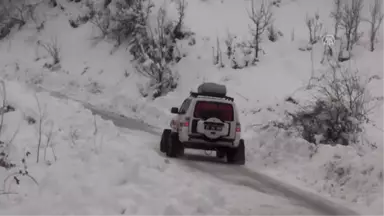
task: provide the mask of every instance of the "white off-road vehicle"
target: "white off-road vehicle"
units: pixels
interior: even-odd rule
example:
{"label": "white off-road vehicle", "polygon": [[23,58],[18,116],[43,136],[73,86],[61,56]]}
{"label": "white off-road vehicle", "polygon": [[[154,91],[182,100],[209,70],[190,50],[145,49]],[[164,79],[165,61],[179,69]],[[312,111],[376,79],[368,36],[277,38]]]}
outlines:
{"label": "white off-road vehicle", "polygon": [[177,115],[171,120],[170,129],[164,129],[161,139],[160,146],[161,152],[165,152],[168,157],[177,157],[184,154],[184,149],[186,148],[215,151],[218,158],[222,158],[226,157],[228,163],[245,164],[245,150],[244,141],[241,137],[241,125],[239,119],[238,112],[233,98],[227,96],[227,91],[225,86],[214,83],[203,83],[198,88],[198,92],[191,92],[189,97],[185,99],[180,108],[174,107],[170,108],[172,113]]}

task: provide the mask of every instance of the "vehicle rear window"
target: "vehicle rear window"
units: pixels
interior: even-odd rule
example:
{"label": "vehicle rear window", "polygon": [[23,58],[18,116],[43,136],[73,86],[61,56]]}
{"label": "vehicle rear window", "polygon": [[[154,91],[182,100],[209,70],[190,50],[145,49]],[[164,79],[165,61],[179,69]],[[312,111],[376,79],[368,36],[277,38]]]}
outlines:
{"label": "vehicle rear window", "polygon": [[234,117],[234,112],[232,104],[222,103],[218,102],[202,101],[198,101],[195,106],[194,115],[195,118],[206,119],[213,117],[220,119],[222,121],[233,121]]}

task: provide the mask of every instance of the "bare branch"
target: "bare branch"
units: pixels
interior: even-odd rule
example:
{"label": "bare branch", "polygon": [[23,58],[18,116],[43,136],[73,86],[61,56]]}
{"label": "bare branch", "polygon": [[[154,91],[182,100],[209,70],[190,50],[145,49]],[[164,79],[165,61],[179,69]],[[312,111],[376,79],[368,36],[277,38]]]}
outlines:
{"label": "bare branch", "polygon": [[46,42],[38,41],[37,44],[44,48],[47,52],[52,58],[53,61],[51,66],[52,66],[56,65],[60,63],[60,48],[57,41],[57,37],[53,37],[50,42]]}
{"label": "bare branch", "polygon": [[342,16],[342,4],[341,0],[334,0],[334,12],[333,10],[330,14],[330,17],[334,19],[334,37],[337,38],[338,38],[338,31],[340,27],[340,24]]}
{"label": "bare branch", "polygon": [[45,115],[42,110],[41,105],[36,93],[34,94],[37,105],[38,110],[39,114],[38,131],[38,140],[37,151],[37,155],[36,162],[39,163],[40,151],[41,144],[42,140],[42,127],[43,121],[45,117]]}
{"label": "bare branch", "polygon": [[0,195],[14,195],[19,193],[13,192],[0,191]]}
{"label": "bare branch", "polygon": [[173,35],[175,39],[182,39],[186,36],[185,35],[182,31],[182,28],[185,16],[185,11],[187,7],[187,3],[186,0],[178,0],[176,1],[177,5],[178,17],[177,23],[174,28],[173,31]]}
{"label": "bare branch", "polygon": [[44,160],[46,160],[47,147],[48,148],[50,146],[53,134],[53,124],[52,122],[51,127],[47,135],[45,136],[47,136],[46,145],[44,149]]}
{"label": "bare branch", "polygon": [[[6,105],[6,89],[5,84],[3,80],[0,80],[0,83],[2,87],[3,97],[2,103],[2,107],[3,109]],[[0,130],[0,135],[1,135],[3,127],[4,121],[4,113],[6,112],[2,112],[1,115]]]}

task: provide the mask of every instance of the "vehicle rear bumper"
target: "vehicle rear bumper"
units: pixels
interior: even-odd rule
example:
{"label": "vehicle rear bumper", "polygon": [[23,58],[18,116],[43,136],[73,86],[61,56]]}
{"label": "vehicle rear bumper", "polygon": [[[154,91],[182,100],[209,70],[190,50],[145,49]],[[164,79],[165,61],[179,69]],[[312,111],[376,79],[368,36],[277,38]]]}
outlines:
{"label": "vehicle rear bumper", "polygon": [[222,145],[224,144],[210,143],[192,142],[183,142],[184,148],[196,149],[203,150],[222,150],[230,148],[233,148],[236,147],[230,144]]}
{"label": "vehicle rear bumper", "polygon": [[235,140],[226,139],[222,139],[214,140],[214,141],[200,137],[198,138],[191,136],[193,137],[189,137],[187,141],[182,142],[185,148],[197,149],[208,150],[218,150],[222,149],[233,148],[237,147]]}

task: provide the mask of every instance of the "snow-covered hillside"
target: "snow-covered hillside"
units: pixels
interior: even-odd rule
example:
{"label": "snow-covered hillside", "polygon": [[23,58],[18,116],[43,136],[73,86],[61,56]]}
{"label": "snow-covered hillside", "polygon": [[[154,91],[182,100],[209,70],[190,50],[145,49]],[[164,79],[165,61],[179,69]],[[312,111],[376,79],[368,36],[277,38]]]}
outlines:
{"label": "snow-covered hillside", "polygon": [[[359,142],[348,146],[313,144],[272,124],[287,122],[286,112],[294,112],[299,107],[285,99],[292,96],[302,107],[310,100],[313,92],[306,88],[311,77],[318,77],[330,71],[328,63],[321,64],[324,46],[320,41],[312,45],[305,51],[301,51],[308,46],[309,34],[305,21],[306,16],[314,16],[317,12],[323,27],[319,35],[333,34],[333,21],[329,15],[333,8],[333,0],[290,0],[272,1],[273,25],[277,33],[277,41],[273,42],[268,39],[266,30],[262,36],[261,53],[255,65],[233,70],[233,58],[241,67],[249,57],[240,52],[228,59],[225,52],[227,48],[225,41],[234,36],[234,44],[251,40],[249,12],[251,4],[249,0],[188,0],[185,12],[184,28],[193,33],[190,37],[176,43],[181,60],[171,66],[173,71],[179,75],[178,86],[166,95],[153,99],[142,95],[146,93],[149,79],[136,71],[125,43],[116,49],[109,40],[100,38],[100,30],[94,22],[85,22],[74,29],[68,21],[89,14],[89,3],[58,0],[59,6],[53,7],[44,1],[34,9],[35,18],[19,29],[13,28],[8,36],[0,40],[0,74],[6,83],[9,103],[17,109],[5,115],[5,128],[0,141],[10,140],[20,124],[19,133],[7,150],[11,161],[18,164],[27,150],[33,154],[27,158],[28,172],[38,181],[38,186],[27,176],[22,177],[17,196],[7,195],[0,197],[4,213],[30,214],[34,213],[111,214],[157,214],[161,212],[165,214],[243,214],[239,209],[252,208],[252,202],[244,202],[254,195],[246,189],[232,194],[230,185],[209,179],[196,183],[192,173],[164,160],[153,150],[160,138],[135,131],[124,131],[96,117],[99,132],[94,136],[95,120],[91,114],[77,103],[62,99],[56,99],[46,93],[39,93],[42,109],[48,109],[41,155],[41,162],[36,165],[36,145],[26,141],[37,140],[36,125],[29,125],[24,119],[26,115],[39,119],[35,98],[23,84],[38,85],[101,108],[143,121],[159,128],[167,127],[171,116],[169,112],[170,106],[179,106],[185,97],[202,82],[209,81],[225,84],[241,111],[243,133],[246,139],[247,168],[259,171],[348,205],[364,214],[383,214],[383,106],[376,106],[370,117],[375,124],[367,124]],[[358,69],[360,77],[367,78],[374,75],[383,76],[383,51],[382,28],[378,29],[376,48],[373,52],[369,51],[369,22],[361,22],[359,30],[364,33],[351,52],[351,60],[340,63],[341,68]],[[163,7],[167,12],[167,19],[177,20],[177,0],[157,1],[149,20],[154,28],[158,8]],[[380,78],[367,88],[373,96],[383,96],[383,83]],[[59,63],[50,68],[52,57],[43,46],[57,47]],[[213,64],[218,42],[222,52],[222,67]],[[46,137],[52,125],[55,133],[52,146],[44,147]],[[374,0],[363,0],[362,17],[369,17],[369,8]],[[180,198],[187,207],[189,202],[199,201],[202,209],[178,207]],[[172,185],[177,185],[180,175],[187,186],[172,191]],[[233,202],[241,193],[243,201],[236,207]],[[96,10],[102,10],[103,0],[95,1]],[[1,178],[5,178],[13,172],[1,170]],[[84,203],[76,203],[72,200],[77,197],[84,197]],[[12,191],[17,186],[13,183],[2,190]],[[217,192],[227,199],[223,205],[221,197],[211,197]],[[125,204],[113,203],[114,197],[120,197]],[[339,39],[334,46],[337,54],[339,50]],[[262,1],[255,1],[257,9]],[[53,208],[44,209],[42,203]],[[17,207],[21,202],[25,210]],[[231,202],[233,207],[224,206]],[[275,214],[287,214],[283,211]]]}

